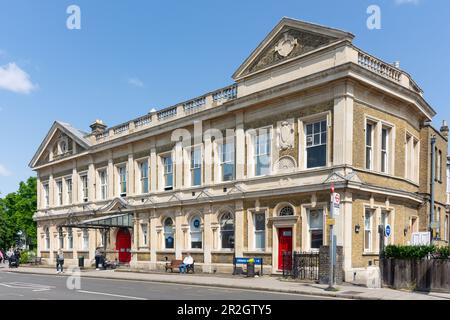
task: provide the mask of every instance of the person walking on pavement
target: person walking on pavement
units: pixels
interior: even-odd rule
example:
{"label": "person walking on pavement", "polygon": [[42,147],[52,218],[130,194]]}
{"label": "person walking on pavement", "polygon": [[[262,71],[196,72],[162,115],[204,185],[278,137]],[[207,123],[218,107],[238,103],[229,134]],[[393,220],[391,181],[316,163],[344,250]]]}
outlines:
{"label": "person walking on pavement", "polygon": [[99,270],[99,265],[101,262],[103,266],[102,258],[102,254],[99,248],[97,248],[95,252],[95,264],[96,270]]}
{"label": "person walking on pavement", "polygon": [[60,249],[59,248],[56,258],[56,267],[57,273],[63,273],[64,257],[63,251]]}
{"label": "person walking on pavement", "polygon": [[4,250],[0,249],[0,263],[4,262],[4,258],[3,251]]}

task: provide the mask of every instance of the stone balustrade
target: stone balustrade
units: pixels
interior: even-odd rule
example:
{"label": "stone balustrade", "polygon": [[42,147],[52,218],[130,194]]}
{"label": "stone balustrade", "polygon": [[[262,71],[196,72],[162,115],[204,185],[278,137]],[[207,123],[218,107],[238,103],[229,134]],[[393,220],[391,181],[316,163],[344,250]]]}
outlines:
{"label": "stone balustrade", "polygon": [[145,129],[173,119],[191,115],[192,114],[210,108],[216,107],[237,97],[238,88],[236,84],[232,85],[203,96],[189,100],[181,104],[160,110],[156,112],[152,112],[146,115],[117,126],[105,129],[105,131],[92,137],[96,143],[108,141],[132,132]]}

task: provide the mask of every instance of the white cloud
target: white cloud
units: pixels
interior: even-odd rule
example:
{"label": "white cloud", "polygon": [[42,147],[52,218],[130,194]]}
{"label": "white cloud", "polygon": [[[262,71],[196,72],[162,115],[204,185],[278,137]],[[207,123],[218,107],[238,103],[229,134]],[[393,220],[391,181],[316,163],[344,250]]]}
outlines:
{"label": "white cloud", "polygon": [[144,87],[144,83],[139,79],[134,77],[130,78],[129,77],[127,82],[131,85],[138,87]]}
{"label": "white cloud", "polygon": [[11,176],[12,174],[8,169],[1,164],[0,165],[0,176],[5,176],[3,177]]}
{"label": "white cloud", "polygon": [[398,5],[406,5],[410,4],[417,5],[420,3],[420,0],[395,0],[395,4]]}
{"label": "white cloud", "polygon": [[2,89],[18,93],[27,94],[36,89],[36,85],[32,83],[29,75],[23,70],[13,62],[3,66],[0,66],[0,89]]}

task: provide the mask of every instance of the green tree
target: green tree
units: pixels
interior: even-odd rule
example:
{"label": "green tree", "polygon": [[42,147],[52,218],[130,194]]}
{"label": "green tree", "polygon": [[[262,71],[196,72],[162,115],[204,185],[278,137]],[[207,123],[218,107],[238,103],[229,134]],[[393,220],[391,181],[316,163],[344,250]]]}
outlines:
{"label": "green tree", "polygon": [[34,248],[36,245],[37,235],[36,224],[32,217],[36,210],[37,204],[36,177],[31,177],[25,182],[20,182],[19,189],[18,191],[7,195],[2,199],[0,199],[0,247],[7,248],[15,244],[15,237],[19,231],[22,231],[26,236],[29,241],[30,248]]}

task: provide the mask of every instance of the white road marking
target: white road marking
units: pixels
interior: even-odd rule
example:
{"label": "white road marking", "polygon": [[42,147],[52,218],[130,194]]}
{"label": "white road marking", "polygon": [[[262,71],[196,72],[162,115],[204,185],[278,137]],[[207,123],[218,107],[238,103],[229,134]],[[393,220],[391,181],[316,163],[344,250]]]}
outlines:
{"label": "white road marking", "polygon": [[129,299],[140,300],[147,300],[147,299],[139,297],[135,297],[131,296],[121,295],[108,293],[89,291],[81,290],[77,290],[77,292],[90,294],[101,295],[111,296],[116,297]]}
{"label": "white road marking", "polygon": [[8,283],[0,283],[1,286],[4,286],[9,288],[22,289],[30,289],[35,292],[48,291],[56,287],[30,283],[16,282],[10,282]]}

